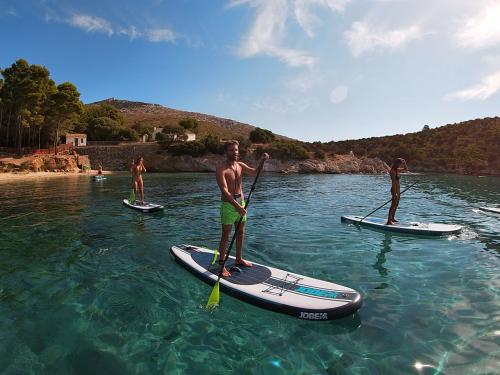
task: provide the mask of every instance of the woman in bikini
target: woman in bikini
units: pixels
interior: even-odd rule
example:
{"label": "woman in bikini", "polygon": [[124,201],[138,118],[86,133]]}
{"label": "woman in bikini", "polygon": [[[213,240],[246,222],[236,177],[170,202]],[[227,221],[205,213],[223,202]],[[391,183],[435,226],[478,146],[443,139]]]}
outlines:
{"label": "woman in bikini", "polygon": [[408,171],[408,168],[405,160],[401,158],[396,158],[393,163],[390,170],[391,184],[391,190],[392,200],[391,205],[389,210],[388,219],[386,225],[393,225],[398,222],[395,218],[395,214],[399,204],[400,196],[400,177],[399,172]]}
{"label": "woman in bikini", "polygon": [[131,170],[131,172],[133,176],[133,186],[134,194],[137,194],[137,190],[138,188],[141,194],[141,202],[143,206],[145,204],[144,197],[144,191],[142,175],[143,172],[147,172],[145,167],[143,163],[143,157],[138,157],[140,158],[137,158],[136,162],[132,161]]}

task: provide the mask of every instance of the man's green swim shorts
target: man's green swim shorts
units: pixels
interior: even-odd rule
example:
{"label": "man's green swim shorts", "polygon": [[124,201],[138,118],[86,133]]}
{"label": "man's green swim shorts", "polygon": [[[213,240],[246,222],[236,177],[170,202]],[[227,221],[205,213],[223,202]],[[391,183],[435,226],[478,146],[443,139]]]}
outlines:
{"label": "man's green swim shorts", "polygon": [[[237,223],[240,218],[239,214],[235,208],[231,203],[223,201],[221,204],[220,211],[221,221],[223,225],[232,225]],[[242,222],[246,222],[247,219],[246,214],[243,218]],[[245,203],[243,200],[240,204],[244,207]]]}

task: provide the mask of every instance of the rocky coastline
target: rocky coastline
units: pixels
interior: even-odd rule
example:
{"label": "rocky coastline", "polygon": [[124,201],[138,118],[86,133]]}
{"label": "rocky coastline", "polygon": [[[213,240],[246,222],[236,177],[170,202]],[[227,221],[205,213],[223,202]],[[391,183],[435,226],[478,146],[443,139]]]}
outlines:
{"label": "rocky coastline", "polygon": [[[323,160],[309,159],[301,161],[292,161],[269,160],[264,167],[264,171],[288,174],[380,174],[387,173],[389,166],[379,159],[362,159],[341,155],[334,158],[327,158]],[[97,166],[90,166],[94,163],[81,164],[89,159],[71,155],[46,155],[42,156],[32,156],[20,158],[0,158],[0,172],[6,173],[55,172],[79,173],[85,170],[84,166],[89,170],[96,170]],[[217,164],[224,160],[220,155],[210,155],[202,157],[161,155],[151,158],[144,157],[149,172],[215,172]],[[125,162],[120,161],[120,168],[109,169],[103,164],[104,169],[110,171],[126,171]],[[243,161],[251,165],[256,165],[258,161],[250,158]]]}
{"label": "rocky coastline", "polygon": [[[78,148],[70,155],[36,155],[20,157],[8,156],[0,157],[0,172],[26,173],[31,172],[59,172],[76,173],[86,170],[96,170],[100,163],[105,171],[127,171],[131,160],[139,156],[143,156],[149,172],[215,172],[216,166],[223,160],[223,156],[211,154],[199,157],[194,157],[189,155],[175,156],[167,153],[157,146],[140,144],[133,146],[101,146]],[[388,164],[377,158],[359,158],[351,154],[330,156],[323,159],[291,160],[281,160],[272,158],[264,165],[264,171],[288,174],[380,174],[387,173],[389,169]],[[241,159],[252,166],[259,162],[251,155]]]}

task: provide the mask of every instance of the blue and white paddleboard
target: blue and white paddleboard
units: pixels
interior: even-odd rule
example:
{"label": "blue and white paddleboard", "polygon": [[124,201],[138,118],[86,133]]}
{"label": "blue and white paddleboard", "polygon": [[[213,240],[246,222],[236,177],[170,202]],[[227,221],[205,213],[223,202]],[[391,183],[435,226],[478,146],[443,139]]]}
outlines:
{"label": "blue and white paddleboard", "polygon": [[144,206],[142,203],[138,201],[134,201],[132,205],[127,198],[122,201],[124,205],[132,209],[143,212],[144,213],[148,213],[158,211],[160,211],[164,209],[164,207],[160,205],[147,202],[145,202]]}
{"label": "blue and white paddleboard", "polygon": [[362,216],[341,216],[341,222],[347,222],[387,231],[411,234],[424,235],[444,235],[457,233],[462,230],[462,226],[458,225],[454,225],[434,223],[404,222],[399,222],[393,225],[386,225],[387,219],[383,218],[371,217],[371,216],[364,219]]}
{"label": "blue and white paddleboard", "polygon": [[94,181],[103,181],[107,179],[104,175],[94,175],[93,178]]}
{"label": "blue and white paddleboard", "polygon": [[[301,319],[318,320],[328,320],[335,319],[350,315],[357,311],[362,305],[362,298],[360,293],[350,288],[330,282],[316,279],[256,263],[251,267],[235,266],[235,258],[230,256],[226,263],[226,268],[231,272],[231,276],[220,279],[220,287],[222,291],[246,302],[274,311],[291,315]],[[170,250],[176,261],[192,273],[212,286],[217,280],[219,269],[218,262],[211,266],[214,256],[214,251],[205,248],[185,244],[172,246]]]}
{"label": "blue and white paddleboard", "polygon": [[500,214],[500,208],[490,207],[479,207],[479,209],[483,211],[495,213]]}

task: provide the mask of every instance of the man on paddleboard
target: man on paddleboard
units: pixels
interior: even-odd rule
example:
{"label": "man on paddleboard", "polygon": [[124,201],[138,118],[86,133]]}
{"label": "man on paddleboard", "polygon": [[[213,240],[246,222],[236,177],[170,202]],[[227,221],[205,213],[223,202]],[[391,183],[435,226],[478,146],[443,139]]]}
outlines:
{"label": "man on paddleboard", "polygon": [[[239,152],[239,143],[235,140],[229,140],[224,145],[224,149],[226,160],[219,165],[216,170],[216,179],[221,192],[221,205],[220,210],[222,229],[222,233],[219,248],[219,264],[222,266],[224,260],[232,226],[237,224],[240,218],[243,217],[236,239],[236,266],[252,267],[252,263],[247,261],[242,258],[242,251],[246,218],[246,214],[244,197],[242,189],[242,181],[243,175],[255,176],[257,173],[257,168],[253,168],[238,160]],[[229,271],[224,267],[221,276],[226,277],[230,276]],[[262,157],[266,160],[269,159],[269,155],[265,152]]]}
{"label": "man on paddleboard", "polygon": [[400,176],[399,172],[408,172],[408,168],[405,160],[401,158],[396,158],[393,163],[390,170],[391,184],[391,190],[392,200],[391,205],[389,210],[388,219],[386,225],[393,225],[398,222],[395,218],[396,211],[399,204],[400,196]]}

